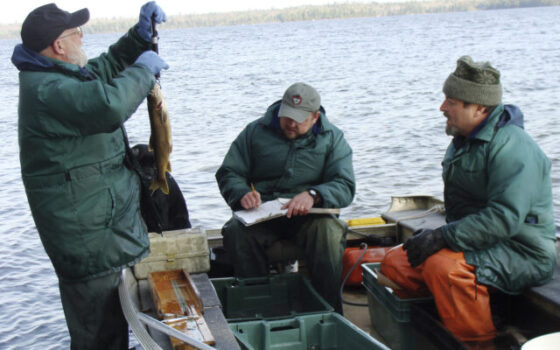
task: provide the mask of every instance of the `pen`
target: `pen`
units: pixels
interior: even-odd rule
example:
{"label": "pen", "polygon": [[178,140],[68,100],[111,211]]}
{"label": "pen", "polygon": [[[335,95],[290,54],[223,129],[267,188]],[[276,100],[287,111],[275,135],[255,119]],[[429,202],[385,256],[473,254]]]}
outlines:
{"label": "pen", "polygon": [[256,193],[253,183],[250,183],[252,193],[255,195]]}
{"label": "pen", "polygon": [[258,207],[260,204],[260,200],[258,196],[257,195],[256,191],[252,182],[250,183],[251,189],[253,196],[257,202],[256,201],[255,207]]}

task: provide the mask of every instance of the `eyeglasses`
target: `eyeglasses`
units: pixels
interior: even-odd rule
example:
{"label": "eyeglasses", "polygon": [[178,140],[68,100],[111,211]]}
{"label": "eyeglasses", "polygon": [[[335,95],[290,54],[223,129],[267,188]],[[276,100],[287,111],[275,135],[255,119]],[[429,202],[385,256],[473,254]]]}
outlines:
{"label": "eyeglasses", "polygon": [[62,39],[73,35],[77,34],[81,37],[83,37],[83,32],[81,28],[82,27],[77,27],[76,30],[72,31],[72,32],[65,35],[59,37],[58,39]]}

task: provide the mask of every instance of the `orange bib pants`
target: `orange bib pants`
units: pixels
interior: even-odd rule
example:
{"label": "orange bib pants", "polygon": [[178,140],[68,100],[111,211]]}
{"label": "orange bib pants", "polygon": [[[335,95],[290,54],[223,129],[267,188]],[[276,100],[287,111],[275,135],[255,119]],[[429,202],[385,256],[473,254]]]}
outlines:
{"label": "orange bib pants", "polygon": [[450,332],[461,341],[483,341],[493,339],[496,333],[491,314],[489,293],[487,287],[476,283],[475,267],[466,263],[464,254],[445,248],[429,257],[421,264],[415,268],[411,267],[405,252],[400,244],[387,252],[385,257],[381,264],[381,273],[402,287],[394,293],[402,298],[409,298],[433,295],[438,312],[443,323]]}

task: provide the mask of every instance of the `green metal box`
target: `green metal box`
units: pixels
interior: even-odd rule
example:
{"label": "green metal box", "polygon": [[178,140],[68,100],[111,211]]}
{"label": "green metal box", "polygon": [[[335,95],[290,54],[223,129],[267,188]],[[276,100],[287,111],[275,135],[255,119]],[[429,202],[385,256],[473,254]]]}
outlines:
{"label": "green metal box", "polygon": [[270,349],[281,350],[375,350],[390,350],[387,347],[336,313],[330,312],[319,314],[303,315],[288,319],[252,321],[235,323],[230,323],[230,327],[235,335],[242,349],[247,350],[266,350]]}
{"label": "green metal box", "polygon": [[399,298],[391,289],[377,283],[377,275],[375,271],[379,268],[380,263],[369,263],[362,265],[363,277],[363,284],[367,291],[368,297],[368,304],[370,317],[373,328],[382,336],[385,343],[389,345],[391,349],[399,350],[400,349],[433,349],[434,346],[430,340],[412,326],[410,322],[410,309],[412,304],[417,303],[433,303],[433,297],[405,299]]}
{"label": "green metal box", "polygon": [[224,315],[229,322],[292,317],[304,314],[320,313],[333,311],[332,307],[317,293],[306,278],[300,274],[293,273],[254,278],[217,278],[211,280],[222,306]]}

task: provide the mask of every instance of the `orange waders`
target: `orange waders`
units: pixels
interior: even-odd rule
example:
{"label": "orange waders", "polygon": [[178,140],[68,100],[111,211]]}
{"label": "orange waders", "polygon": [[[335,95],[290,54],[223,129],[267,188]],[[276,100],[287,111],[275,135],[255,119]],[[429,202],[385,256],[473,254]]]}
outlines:
{"label": "orange waders", "polygon": [[483,341],[493,339],[495,335],[495,329],[492,320],[488,287],[476,283],[475,267],[466,263],[464,254],[445,248],[429,257],[421,264],[415,268],[411,267],[405,252],[400,245],[387,252],[381,266],[381,273],[399,285],[403,290],[396,290],[395,294],[403,298],[426,296],[431,292],[434,297],[438,312],[446,328],[461,341]]}

